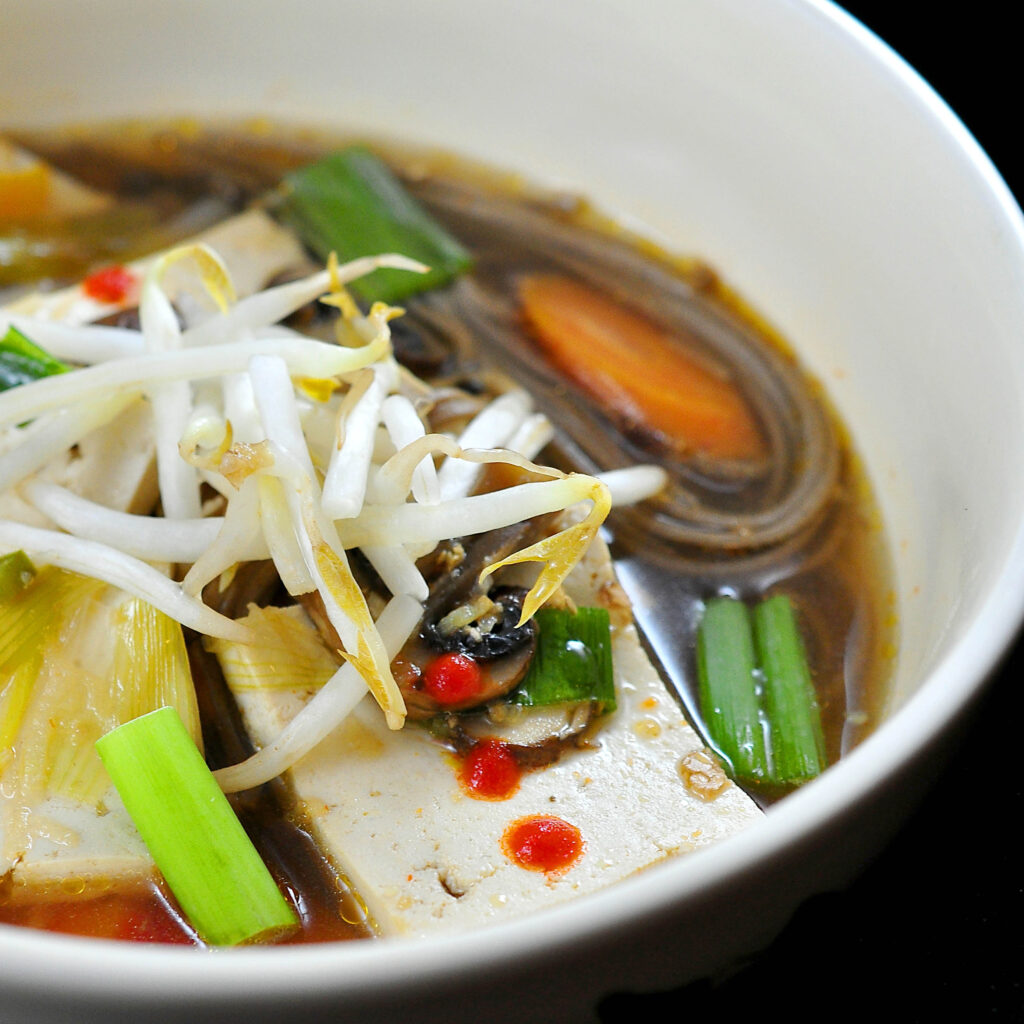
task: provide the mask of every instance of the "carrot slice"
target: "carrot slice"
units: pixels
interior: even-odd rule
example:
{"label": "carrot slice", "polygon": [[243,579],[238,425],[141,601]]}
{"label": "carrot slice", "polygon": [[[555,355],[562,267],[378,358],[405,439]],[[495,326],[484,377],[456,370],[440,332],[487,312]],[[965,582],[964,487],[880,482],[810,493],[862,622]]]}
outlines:
{"label": "carrot slice", "polygon": [[46,211],[50,193],[50,178],[48,169],[43,163],[33,163],[24,166],[12,167],[0,167],[0,220],[26,220],[37,217]]}
{"label": "carrot slice", "polygon": [[521,280],[519,294],[526,323],[551,363],[627,425],[655,434],[680,455],[697,451],[712,457],[727,459],[753,459],[763,455],[763,441],[750,408],[733,382],[719,375],[682,350],[670,334],[643,315],[574,280],[556,275],[532,275]]}

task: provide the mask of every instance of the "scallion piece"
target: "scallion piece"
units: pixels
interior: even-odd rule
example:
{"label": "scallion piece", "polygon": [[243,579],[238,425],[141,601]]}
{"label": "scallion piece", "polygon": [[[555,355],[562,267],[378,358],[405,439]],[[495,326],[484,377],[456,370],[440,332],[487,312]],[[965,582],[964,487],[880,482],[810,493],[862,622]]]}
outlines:
{"label": "scallion piece", "polygon": [[751,781],[767,781],[770,776],[767,747],[757,691],[756,663],[750,613],[742,601],[726,597],[715,597],[707,602],[697,635],[697,661],[701,712],[711,742],[728,762],[736,778]]}
{"label": "scallion piece", "polygon": [[765,706],[770,726],[774,781],[786,784],[799,783],[815,777],[826,767],[824,738],[820,712],[794,610],[787,595],[777,594],[756,605],[753,611],[755,642],[763,674]]}
{"label": "scallion piece", "polygon": [[35,575],[35,568],[31,561],[23,551],[19,550],[0,556],[0,603],[6,601],[22,590]]}
{"label": "scallion piece", "polygon": [[281,203],[274,212],[324,261],[333,251],[342,263],[358,257],[396,252],[420,261],[432,269],[425,274],[393,269],[380,269],[349,284],[351,291],[364,301],[393,303],[415,293],[444,285],[470,266],[470,254],[411,197],[386,164],[364,147],[352,146],[293,172],[285,178]]}
{"label": "scallion piece", "polygon": [[66,372],[69,368],[66,364],[55,358],[33,342],[22,332],[12,325],[0,341],[0,392],[55,374]]}
{"label": "scallion piece", "polygon": [[582,607],[575,612],[559,609],[540,609],[534,617],[538,628],[537,647],[526,677],[511,697],[513,702],[525,706],[596,703],[606,712],[614,711],[616,704],[611,650],[610,619],[606,608]]}
{"label": "scallion piece", "polygon": [[95,745],[126,807],[170,889],[201,938],[210,945],[223,946],[278,938],[298,925],[298,917],[274,881],[174,709],[165,707],[128,722],[99,738]]}

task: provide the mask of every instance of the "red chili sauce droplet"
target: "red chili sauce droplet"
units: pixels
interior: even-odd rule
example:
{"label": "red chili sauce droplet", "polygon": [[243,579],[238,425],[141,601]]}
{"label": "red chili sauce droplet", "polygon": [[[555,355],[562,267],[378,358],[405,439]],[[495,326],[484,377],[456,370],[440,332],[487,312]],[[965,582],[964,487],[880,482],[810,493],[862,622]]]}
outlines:
{"label": "red chili sauce droplet", "polygon": [[472,658],[459,653],[446,653],[436,657],[427,667],[422,678],[423,688],[439,705],[455,705],[470,700],[482,690],[482,676],[480,668]]}
{"label": "red chili sauce droplet", "polygon": [[508,745],[496,740],[485,739],[477,743],[464,755],[460,769],[459,780],[466,793],[476,799],[497,801],[509,798],[519,787],[522,771],[513,753]]}
{"label": "red chili sauce droplet", "polygon": [[582,837],[577,827],[555,816],[534,815],[519,819],[508,826],[502,838],[502,847],[507,856],[521,868],[553,874],[564,872],[576,862],[582,853],[584,845]]}
{"label": "red chili sauce droplet", "polygon": [[137,275],[122,265],[113,265],[97,270],[82,281],[82,288],[86,295],[99,302],[113,304],[125,301],[137,285]]}

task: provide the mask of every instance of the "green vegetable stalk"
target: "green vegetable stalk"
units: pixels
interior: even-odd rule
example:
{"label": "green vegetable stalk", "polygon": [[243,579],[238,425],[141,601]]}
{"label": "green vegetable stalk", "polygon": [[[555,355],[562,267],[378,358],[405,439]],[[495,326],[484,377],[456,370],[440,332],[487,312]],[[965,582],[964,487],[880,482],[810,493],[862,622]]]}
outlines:
{"label": "green vegetable stalk", "polygon": [[735,778],[749,782],[795,785],[816,777],[827,765],[820,712],[792,601],[779,593],[756,604],[752,612],[742,601],[724,596],[708,600],[697,637],[697,660],[701,709],[711,742],[729,762]]}
{"label": "green vegetable stalk", "polygon": [[582,607],[574,613],[566,610],[542,608],[535,615],[538,631],[537,647],[525,678],[513,695],[513,702],[526,706],[562,704],[598,703],[605,713],[614,710],[616,706],[611,649],[610,622],[607,609]]}
{"label": "green vegetable stalk", "polygon": [[754,611],[756,645],[764,677],[764,693],[767,716],[770,722],[774,780],[788,785],[816,777],[826,766],[824,738],[819,708],[804,649],[791,602],[784,595],[778,594],[760,603]]}
{"label": "green vegetable stalk", "polygon": [[97,741],[96,747],[128,811],[178,903],[202,939],[211,945],[222,946],[276,939],[298,926],[298,917],[277,886],[212,775],[176,711],[166,706],[122,725]]}
{"label": "green vegetable stalk", "polygon": [[69,370],[68,366],[39,347],[14,326],[10,326],[0,342],[0,392],[26,383]]}
{"label": "green vegetable stalk", "polygon": [[411,197],[386,164],[364,147],[352,146],[287,175],[276,212],[323,261],[334,251],[341,262],[362,257],[394,252],[418,260],[432,269],[424,274],[384,267],[348,285],[352,292],[364,301],[394,303],[410,295],[444,285],[470,266],[470,254]]}
{"label": "green vegetable stalk", "polygon": [[744,603],[736,599],[721,597],[707,601],[697,640],[698,672],[702,713],[711,741],[726,760],[737,778],[752,781],[767,781],[771,774],[758,693],[753,635],[749,611]]}

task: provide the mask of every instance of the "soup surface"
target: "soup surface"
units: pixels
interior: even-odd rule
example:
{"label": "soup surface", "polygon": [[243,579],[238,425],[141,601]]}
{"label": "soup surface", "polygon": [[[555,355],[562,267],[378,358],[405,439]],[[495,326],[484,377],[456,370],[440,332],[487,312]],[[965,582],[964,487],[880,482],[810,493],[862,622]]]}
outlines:
{"label": "soup surface", "polygon": [[[566,472],[599,474],[641,464],[658,467],[665,484],[652,499],[613,510],[602,530],[648,651],[709,746],[716,747],[700,682],[699,631],[710,602],[724,598],[750,606],[781,593],[796,612],[822,727],[825,763],[833,763],[871,731],[881,705],[895,642],[889,581],[880,523],[848,436],[780,339],[700,260],[671,258],[622,231],[577,196],[543,194],[503,175],[441,155],[380,148],[409,194],[469,252],[473,264],[446,285],[401,299],[404,314],[389,327],[396,359],[447,401],[453,423],[509,389],[525,388],[555,429],[539,461]],[[0,205],[0,306],[18,300],[26,289],[50,289],[85,278],[97,292],[119,288],[116,267],[172,245],[257,203],[282,217],[289,201],[280,181],[346,142],[259,126],[211,130],[180,124],[153,129],[134,126],[24,137],[17,142],[114,202],[70,218],[20,218]],[[289,785],[279,780],[232,795],[232,804],[304,926],[284,941],[325,941],[370,935],[373,927],[333,859],[318,849],[309,817],[293,809]],[[157,942],[198,942],[196,933],[162,884],[78,895],[73,877],[26,898],[0,883],[0,920],[59,931]],[[478,699],[464,705],[432,688],[421,653],[406,648],[393,664],[409,708],[450,752],[451,773],[472,799],[503,800],[523,774],[543,769],[552,743],[516,744],[511,767],[472,732]],[[211,646],[185,631],[207,762],[214,770],[238,764],[254,750],[242,716]],[[242,573],[206,600],[238,619],[251,602],[271,608],[291,603],[277,579],[249,581]],[[538,860],[554,876],[579,854],[578,843],[550,827],[542,839],[505,839],[505,857]],[[308,336],[334,339],[336,312],[310,303],[286,321]],[[785,794],[795,782],[741,773],[744,788],[763,806]],[[493,465],[481,490],[492,491],[525,481],[522,467]],[[138,324],[131,310],[113,316],[111,324]],[[431,430],[446,429],[436,396]],[[600,727],[588,718],[588,742],[601,743]],[[437,686],[460,686],[457,674]]]}

